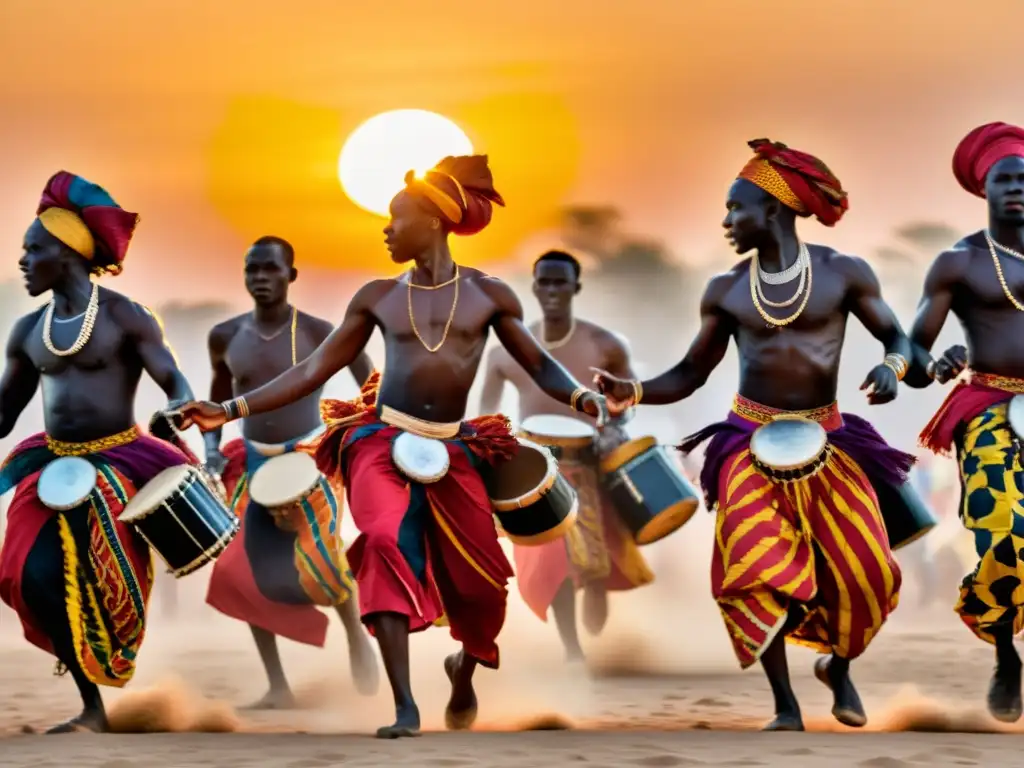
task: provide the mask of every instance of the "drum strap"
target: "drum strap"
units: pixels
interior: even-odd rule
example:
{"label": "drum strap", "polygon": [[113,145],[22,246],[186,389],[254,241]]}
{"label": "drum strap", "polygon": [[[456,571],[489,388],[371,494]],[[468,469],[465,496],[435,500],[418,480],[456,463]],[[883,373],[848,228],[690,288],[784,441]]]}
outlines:
{"label": "drum strap", "polygon": [[430,422],[403,413],[386,405],[381,407],[379,415],[380,420],[386,424],[422,437],[440,440],[447,440],[457,437],[461,430],[462,422],[444,423]]}

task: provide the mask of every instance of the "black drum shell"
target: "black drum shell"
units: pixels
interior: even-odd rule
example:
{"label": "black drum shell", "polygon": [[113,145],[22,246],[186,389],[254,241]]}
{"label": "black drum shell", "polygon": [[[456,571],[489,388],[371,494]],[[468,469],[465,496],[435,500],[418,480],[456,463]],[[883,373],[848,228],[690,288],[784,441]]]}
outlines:
{"label": "black drum shell", "polygon": [[[602,484],[622,522],[631,533],[637,545],[646,545],[665,538],[687,522],[699,506],[699,493],[662,447],[652,438],[641,438],[628,442],[602,460]],[[624,462],[619,456],[629,456]]]}
{"label": "black drum shell", "polygon": [[872,485],[878,499],[881,516],[885,524],[890,550],[894,551],[909,544],[925,535],[938,524],[938,520],[909,480],[897,486],[877,480],[872,480]]}
{"label": "black drum shell", "polygon": [[213,560],[237,534],[240,524],[238,519],[207,485],[202,482],[197,474],[190,474],[172,493],[147,514],[129,522],[166,563],[171,573],[179,578],[194,572]]}
{"label": "black drum shell", "polygon": [[[578,499],[576,491],[552,462],[548,463],[545,458],[549,453],[542,448],[520,438],[520,450],[515,457],[494,467],[486,467],[480,472],[497,519],[504,533],[515,544],[525,546],[537,546],[562,538],[576,522]],[[508,492],[516,488],[517,476],[523,478],[521,489],[513,495]],[[520,505],[512,507],[509,500],[524,497]],[[528,488],[525,479],[528,475],[535,478]],[[541,477],[539,472],[540,466],[546,466],[547,472]]]}

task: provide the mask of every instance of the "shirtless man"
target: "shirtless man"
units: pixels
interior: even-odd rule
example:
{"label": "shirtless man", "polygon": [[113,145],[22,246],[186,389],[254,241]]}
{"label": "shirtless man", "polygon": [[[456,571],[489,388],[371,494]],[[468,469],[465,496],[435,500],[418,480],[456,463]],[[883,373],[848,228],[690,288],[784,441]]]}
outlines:
{"label": "shirtless man", "polygon": [[[42,383],[45,431],[18,444],[0,470],[0,494],[17,488],[7,513],[7,526],[0,556],[0,597],[19,614],[27,640],[58,658],[58,672],[70,671],[84,704],[82,714],[49,730],[53,733],[109,729],[99,685],[122,687],[131,679],[145,630],[146,600],[152,587],[149,546],[117,517],[137,490],[163,469],[195,460],[167,442],[139,433],[134,414],[135,396],[143,371],[158,384],[174,406],[193,395],[164,340],[160,326],[150,311],[120,294],[98,286],[95,276],[120,273],[138,216],[120,208],[102,188],[62,170],[47,182],[35,219],[25,234],[20,267],[30,296],[52,292],[51,302],[16,321],[8,340],[4,373],[0,385],[0,438],[8,435]],[[44,505],[36,491],[42,469],[69,456],[85,456],[98,472],[89,496],[73,509],[56,511]]]}
{"label": "shirtless man", "polygon": [[[850,662],[864,651],[897,603],[901,577],[890,547],[873,486],[902,486],[914,459],[889,447],[864,419],[840,413],[835,403],[842,347],[849,315],[855,315],[885,348],[884,362],[871,370],[862,386],[873,405],[892,401],[907,364],[910,346],[867,263],[824,246],[804,244],[796,235],[795,217],[813,215],[826,226],[835,225],[849,205],[839,182],[817,158],[766,140],[749,142],[755,154],[729,189],[723,226],[737,253],[758,252],[709,282],[701,302],[701,327],[687,354],[674,368],[646,382],[630,382],[601,372],[596,379],[613,412],[638,402],[657,405],[681,401],[705,383],[734,338],[740,358],[740,386],[728,419],[688,438],[680,448],[687,453],[712,435],[701,477],[709,510],[717,507],[716,541],[712,564],[713,592],[742,668],[761,661],[773,691],[776,715],[767,730],[803,730],[802,714],[790,685],[784,642],[787,638],[825,654],[814,667],[818,678],[833,690],[835,718],[848,726],[864,726],[867,717],[849,675]],[[770,468],[752,463],[749,437],[759,426],[790,415],[819,422],[826,431],[829,449],[820,468],[790,482],[773,481]]]}
{"label": "shirtless man", "polygon": [[[577,491],[580,503],[577,522],[564,539],[539,546],[514,546],[516,580],[525,603],[544,622],[550,605],[569,661],[584,660],[576,628],[575,590],[583,589],[583,624],[591,634],[599,634],[607,620],[607,590],[629,590],[651,582],[654,576],[601,489],[597,468],[597,457],[628,440],[620,425],[609,424],[602,430],[596,450],[577,457],[563,452],[559,459],[559,469]],[[619,378],[634,379],[628,348],[619,336],[589,321],[575,318],[572,301],[582,288],[580,263],[570,254],[552,250],[535,261],[533,291],[543,311],[543,321],[529,328],[551,355],[582,381],[592,376],[592,367],[603,368]],[[551,399],[500,345],[489,354],[480,408],[483,414],[497,411],[505,382],[510,382],[518,392],[520,421],[541,413],[567,416],[592,424],[592,420]]]}
{"label": "shirtless man", "polygon": [[[384,336],[386,355],[383,381],[374,374],[357,400],[326,405],[328,430],[316,447],[317,464],[327,477],[345,477],[352,516],[361,533],[348,552],[357,580],[362,617],[378,640],[396,704],[396,722],[377,731],[381,739],[419,735],[420,718],[409,680],[408,635],[445,619],[462,650],[444,660],[452,690],[444,718],[449,729],[470,728],[478,712],[472,677],[478,664],[497,669],[500,659],[496,639],[504,622],[510,567],[497,539],[491,506],[477,466],[512,458],[518,445],[504,416],[486,416],[464,422],[467,398],[481,360],[489,331],[493,329],[501,342],[551,397],[596,416],[603,410],[603,398],[584,388],[540,346],[524,325],[521,304],[504,282],[453,263],[447,236],[476,234],[490,221],[493,204],[504,205],[493,184],[486,156],[447,157],[420,180],[409,172],[404,189],[393,198],[385,238],[394,262],[414,266],[400,278],[373,280],[355,293],[342,323],[313,354],[266,385],[226,403],[199,402],[183,408],[183,416],[208,431],[233,418],[270,412],[309,395],[359,355],[376,327]],[[405,437],[431,456],[436,450],[449,457],[446,474],[433,483],[413,481],[409,459],[399,443]]]}
{"label": "shirtless man", "polygon": [[[242,530],[214,564],[206,601],[222,613],[248,623],[270,682],[270,690],[252,709],[291,708],[295,702],[281,663],[275,635],[322,648],[326,639],[327,619],[315,606],[334,607],[341,619],[348,637],[350,662],[358,691],[370,696],[377,691],[379,679],[375,656],[360,621],[351,574],[340,536],[331,534],[340,524],[342,498],[324,478],[319,489],[330,512],[320,520],[324,535],[299,537],[296,531],[278,529],[269,511],[251,500],[248,491],[250,475],[270,457],[293,451],[297,443],[323,428],[319,410],[321,389],[276,411],[244,419],[241,438],[221,447],[221,429],[205,433],[207,467],[223,477],[231,504],[242,521]],[[297,278],[292,245],[278,237],[262,237],[248,250],[245,260],[245,285],[254,302],[254,310],[214,326],[208,342],[212,370],[211,399],[219,401],[249,392],[293,366],[323,342],[334,328],[331,323],[300,312],[288,303],[288,287]],[[362,352],[349,368],[361,386],[373,371],[369,357]],[[315,580],[301,579],[300,574],[320,563]],[[329,562],[322,563],[316,541],[329,552]]]}
{"label": "shirtless man", "polygon": [[[944,383],[967,371],[920,437],[923,445],[942,455],[956,454],[961,480],[960,520],[973,535],[979,562],[963,581],[955,611],[978,638],[995,646],[996,663],[986,702],[993,717],[1012,723],[1022,717],[1021,662],[1012,639],[1024,626],[1024,599],[1019,585],[1024,576],[1020,539],[1024,534],[1024,472],[1021,468],[1018,439],[1009,421],[1008,402],[1024,391],[1024,249],[1024,128],[993,122],[975,129],[961,141],[953,157],[954,174],[965,190],[988,201],[988,225],[938,256],[928,273],[911,336],[916,358],[905,383],[914,387],[928,386],[933,378]],[[962,324],[968,347],[954,346],[935,364],[929,353],[951,311]]]}

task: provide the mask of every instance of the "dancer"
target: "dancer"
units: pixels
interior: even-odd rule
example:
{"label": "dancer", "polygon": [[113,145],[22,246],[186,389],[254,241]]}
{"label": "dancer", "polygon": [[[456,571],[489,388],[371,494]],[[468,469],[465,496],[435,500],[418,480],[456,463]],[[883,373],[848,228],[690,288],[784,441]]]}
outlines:
{"label": "dancer", "polygon": [[[1024,258],[1024,128],[993,122],[972,130],[957,146],[953,159],[954,176],[966,191],[987,201],[988,227],[968,236],[938,256],[928,272],[911,337],[916,349],[914,363],[905,383],[922,388],[934,379],[946,383],[970,366],[969,375],[959,381],[921,435],[921,444],[940,454],[949,456],[955,446],[963,490],[959,514],[965,527],[973,533],[979,563],[963,581],[955,611],[977,637],[995,646],[996,665],[988,693],[988,709],[995,718],[1010,723],[1022,717],[1021,662],[1012,638],[1024,628],[1024,598],[1019,587],[1024,571],[1019,553],[1024,529],[1024,482],[1019,457],[1018,439],[1008,415],[1009,400],[1024,392],[1024,267],[1018,262]],[[967,347],[953,347],[936,364],[928,355],[951,311],[964,328]]]}
{"label": "dancer", "polygon": [[[575,590],[583,589],[583,624],[591,634],[599,634],[607,620],[607,590],[630,590],[652,582],[654,576],[602,490],[598,473],[598,456],[629,440],[620,424],[608,424],[602,431],[594,453],[581,462],[562,456],[558,468],[576,489],[580,501],[577,523],[563,539],[540,546],[514,546],[516,580],[525,603],[544,622],[550,605],[568,660],[576,662],[584,660],[576,626]],[[529,328],[546,350],[575,376],[584,380],[595,365],[623,378],[633,379],[629,351],[622,338],[594,323],[574,317],[573,300],[582,288],[580,263],[570,254],[550,250],[535,261],[533,291],[542,309],[543,321]],[[505,382],[510,382],[518,391],[520,420],[539,414],[559,414],[590,421],[547,396],[503,347],[496,347],[489,356],[480,407],[482,414],[497,411]]]}
{"label": "dancer", "polygon": [[[132,678],[146,626],[146,606],[154,578],[148,544],[117,518],[137,490],[165,468],[195,461],[195,457],[162,440],[140,433],[134,418],[135,395],[143,370],[163,389],[174,407],[193,395],[163,337],[159,323],[149,311],[122,295],[99,286],[94,277],[120,273],[139,216],[121,209],[102,188],[63,170],[48,180],[33,223],[27,230],[19,265],[31,297],[52,291],[51,302],[16,321],[8,340],[6,366],[0,385],[0,437],[7,437],[42,382],[45,431],[19,442],[0,469],[0,494],[17,488],[10,506],[0,560],[0,597],[19,614],[27,640],[58,658],[58,671],[71,671],[84,704],[82,714],[49,730],[55,734],[79,730],[106,731],[108,725],[99,685],[122,687]],[[36,493],[41,471],[53,461],[72,456],[85,457],[97,470],[96,482],[87,500],[71,510],[56,512],[44,505]]]}
{"label": "dancer", "polygon": [[[760,660],[773,690],[776,715],[766,730],[804,730],[801,711],[790,685],[784,639],[827,653],[814,665],[817,677],[833,690],[835,718],[848,726],[864,726],[867,717],[849,674],[850,662],[863,653],[897,603],[902,574],[890,550],[872,483],[903,484],[914,458],[888,446],[867,421],[839,411],[835,402],[841,354],[848,316],[851,312],[885,347],[885,358],[862,383],[872,405],[892,401],[905,368],[910,344],[881,294],[875,275],[864,261],[798,239],[794,219],[811,215],[832,227],[848,208],[847,196],[834,176],[817,158],[764,139],[749,142],[755,154],[729,190],[723,227],[738,253],[758,252],[709,283],[701,302],[701,329],[686,355],[674,368],[648,381],[632,382],[600,372],[595,380],[608,397],[610,412],[641,402],[654,405],[678,402],[703,385],[735,337],[740,360],[740,389],[728,418],[686,439],[681,448],[686,454],[711,437],[701,477],[709,510],[717,506],[716,542],[712,565],[713,592],[742,668]],[[826,430],[828,446],[818,470],[795,481],[778,482],[752,460],[750,437],[759,426],[792,416],[817,422]],[[797,281],[796,293],[781,286]]]}
{"label": "dancer", "polygon": [[[396,723],[378,729],[379,738],[419,735],[420,717],[409,682],[408,636],[445,618],[463,649],[444,660],[452,689],[445,715],[449,729],[470,728],[478,707],[471,679],[478,664],[497,669],[500,660],[496,639],[504,621],[510,567],[498,542],[491,507],[477,468],[481,462],[495,463],[513,456],[518,446],[505,417],[496,415],[463,421],[467,400],[490,329],[551,397],[597,416],[604,406],[602,396],[584,388],[540,346],[522,323],[522,307],[513,292],[501,281],[452,262],[448,234],[473,235],[489,223],[493,204],[504,205],[494,187],[486,156],[447,157],[421,179],[409,172],[405,186],[390,203],[391,219],[383,232],[394,262],[415,265],[400,278],[370,281],[353,296],[342,323],[308,358],[255,391],[222,404],[207,402],[190,404],[182,411],[184,419],[210,431],[231,419],[273,411],[310,395],[341,368],[351,365],[377,327],[383,332],[387,352],[383,379],[374,374],[354,402],[324,401],[327,430],[314,448],[320,470],[336,481],[346,478],[350,510],[361,533],[347,553],[356,575],[362,617],[379,643],[395,699]],[[431,448],[446,448],[448,472],[436,482],[421,484],[399,473],[391,449],[402,432],[429,440]]]}
{"label": "dancer", "polygon": [[[242,529],[213,566],[206,602],[222,613],[248,623],[269,679],[270,691],[250,708],[279,710],[296,704],[283,670],[276,635],[321,648],[326,641],[327,617],[314,606],[335,607],[347,632],[351,666],[358,691],[368,695],[375,693],[380,680],[373,650],[360,622],[357,603],[351,598],[354,585],[340,534],[341,499],[326,478],[319,485],[324,511],[314,527],[304,521],[305,532],[279,529],[269,511],[250,499],[248,489],[250,475],[271,457],[294,451],[296,445],[322,428],[318,389],[306,397],[274,412],[243,420],[243,437],[221,447],[221,429],[205,433],[207,467],[222,475],[231,505],[242,521]],[[288,287],[297,278],[292,245],[278,237],[262,237],[248,250],[245,260],[245,285],[254,302],[254,310],[214,326],[208,344],[213,373],[210,397],[219,402],[255,389],[302,360],[331,333],[331,323],[298,311],[288,300]],[[350,368],[360,386],[370,376],[372,366],[366,353],[360,353]]]}

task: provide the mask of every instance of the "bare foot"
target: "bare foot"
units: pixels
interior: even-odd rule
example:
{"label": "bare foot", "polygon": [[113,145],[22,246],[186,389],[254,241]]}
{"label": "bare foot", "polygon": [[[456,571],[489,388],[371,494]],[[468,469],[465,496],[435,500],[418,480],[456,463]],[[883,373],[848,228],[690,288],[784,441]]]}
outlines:
{"label": "bare foot", "polygon": [[450,730],[467,730],[472,726],[476,719],[478,712],[478,701],[473,687],[471,678],[461,684],[456,683],[457,674],[465,656],[461,651],[447,656],[444,662],[445,671],[452,686],[451,696],[445,711],[445,719],[446,727]]}
{"label": "bare foot", "polygon": [[297,705],[291,690],[287,688],[281,689],[272,689],[267,694],[258,701],[242,707],[241,709],[247,711],[274,710],[288,710],[295,709]]}
{"label": "bare foot", "polygon": [[607,592],[603,583],[595,582],[585,586],[583,590],[582,623],[587,632],[592,636],[598,636],[605,626],[608,618]]}
{"label": "bare foot", "polygon": [[837,721],[847,726],[856,728],[863,727],[867,721],[867,717],[857,691],[849,677],[848,668],[839,672],[832,667],[831,656],[823,656],[816,660],[814,666],[815,677],[833,692],[834,700],[832,714]]}
{"label": "bare foot", "polygon": [[77,716],[46,731],[47,734],[83,733],[83,732],[102,733],[110,732],[109,725],[105,712],[101,709],[87,709]]}
{"label": "bare foot", "polygon": [[420,728],[420,719],[418,709],[414,704],[396,708],[396,723],[378,728],[375,737],[383,739],[396,739],[406,737],[417,737],[421,735]]}
{"label": "bare foot", "polygon": [[1015,664],[1011,661],[1000,661],[997,665],[991,681],[987,699],[987,703],[990,714],[996,719],[1002,722],[1013,723],[1020,719],[1022,715],[1022,696],[1021,692],[1022,678],[1022,667],[1019,660]]}
{"label": "bare foot", "polygon": [[352,677],[357,691],[364,696],[373,696],[378,692],[380,683],[379,669],[376,656],[366,635],[360,634],[357,640],[349,639],[349,658]]}
{"label": "bare foot", "polygon": [[763,731],[776,731],[801,732],[805,730],[800,712],[781,712],[776,714],[775,718],[762,728]]}

